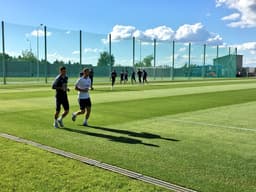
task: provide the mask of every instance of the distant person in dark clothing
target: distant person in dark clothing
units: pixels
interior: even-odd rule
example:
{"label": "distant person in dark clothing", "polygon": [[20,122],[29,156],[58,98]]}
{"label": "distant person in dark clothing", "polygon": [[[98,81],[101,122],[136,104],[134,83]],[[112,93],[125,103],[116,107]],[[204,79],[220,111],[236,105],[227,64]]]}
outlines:
{"label": "distant person in dark clothing", "polygon": [[[69,90],[69,88],[67,86],[68,82],[68,78],[66,75],[66,69],[64,66],[59,68],[59,74],[56,78],[52,85],[52,89],[55,89],[56,91],[56,111],[54,117],[54,122],[53,126],[56,128],[60,127],[64,127],[63,121],[62,121],[64,117],[68,114],[69,110],[69,103],[67,95],[67,93]],[[64,110],[64,111],[60,117],[59,118],[59,114],[61,110],[61,105],[63,106]]]}
{"label": "distant person in dark clothing", "polygon": [[142,73],[142,72],[139,68],[137,74],[138,75],[139,83],[143,82],[141,81]]}
{"label": "distant person in dark clothing", "polygon": [[124,81],[124,71],[121,71],[120,76],[120,83],[121,85]]}
{"label": "distant person in dark clothing", "polygon": [[117,75],[116,71],[114,71],[116,70],[112,71],[111,75],[112,85],[111,89],[113,89],[116,79]]}
{"label": "distant person in dark clothing", "polygon": [[127,69],[124,73],[124,83],[126,84],[128,81],[128,73]]}
{"label": "distant person in dark clothing", "polygon": [[136,83],[135,72],[133,69],[131,76],[131,82],[132,84]]}
{"label": "distant person in dark clothing", "polygon": [[91,90],[95,89],[93,87],[93,82],[94,72],[92,67],[89,71],[89,77],[91,80]]}
{"label": "distant person in dark clothing", "polygon": [[147,73],[144,69],[143,71],[143,83],[146,83],[144,82],[148,83],[147,78]]}

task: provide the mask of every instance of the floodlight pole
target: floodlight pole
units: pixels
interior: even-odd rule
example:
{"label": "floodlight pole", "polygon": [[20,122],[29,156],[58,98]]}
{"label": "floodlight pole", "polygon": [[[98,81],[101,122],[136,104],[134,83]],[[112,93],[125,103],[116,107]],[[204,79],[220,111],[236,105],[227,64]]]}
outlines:
{"label": "floodlight pole", "polygon": [[111,75],[112,68],[111,61],[111,53],[112,55],[111,50],[111,32],[109,35],[109,75]]}
{"label": "floodlight pole", "polygon": [[6,84],[6,71],[5,56],[5,41],[4,26],[4,21],[2,21],[2,48],[3,54],[2,61],[3,67],[2,65],[3,69],[3,84]]}
{"label": "floodlight pole", "polygon": [[82,66],[82,32],[80,29],[80,66]]}
{"label": "floodlight pole", "polygon": [[40,24],[37,28],[37,77],[39,81],[39,30],[43,25],[44,24]]}
{"label": "floodlight pole", "polygon": [[47,28],[48,27],[44,26],[44,36],[45,50],[45,83],[47,84],[48,69],[47,54]]}

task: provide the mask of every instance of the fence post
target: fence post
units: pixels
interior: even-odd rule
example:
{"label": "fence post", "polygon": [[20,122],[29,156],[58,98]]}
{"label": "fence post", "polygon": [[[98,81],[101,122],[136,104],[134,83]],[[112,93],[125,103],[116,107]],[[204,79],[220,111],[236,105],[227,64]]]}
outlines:
{"label": "fence post", "polygon": [[190,75],[191,71],[191,65],[190,67],[191,63],[191,43],[189,43],[189,50],[188,63],[188,79],[190,79],[191,73]]}
{"label": "fence post", "polygon": [[112,63],[111,58],[111,53],[112,55],[111,49],[111,45],[112,47],[111,42],[111,32],[109,35],[109,77],[111,74],[112,68],[111,61]]}
{"label": "fence post", "polygon": [[4,26],[4,21],[2,21],[2,50],[3,54],[2,61],[3,77],[3,84],[6,84],[6,70],[5,55],[5,41]]}
{"label": "fence post", "polygon": [[173,81],[174,79],[174,66],[175,58],[174,60],[175,52],[175,41],[173,41],[172,46],[172,50],[173,48],[172,53],[172,64],[171,75]]}
{"label": "fence post", "polygon": [[202,76],[204,79],[205,75],[205,70],[206,56],[206,44],[204,44],[204,49],[203,62],[203,67]]}
{"label": "fence post", "polygon": [[135,65],[135,37],[133,37],[133,69]]}
{"label": "fence post", "polygon": [[156,78],[156,39],[154,39],[154,81]]}
{"label": "fence post", "polygon": [[47,83],[48,69],[47,54],[47,28],[48,27],[44,26],[44,36],[45,50],[45,82],[47,85],[48,81]]}

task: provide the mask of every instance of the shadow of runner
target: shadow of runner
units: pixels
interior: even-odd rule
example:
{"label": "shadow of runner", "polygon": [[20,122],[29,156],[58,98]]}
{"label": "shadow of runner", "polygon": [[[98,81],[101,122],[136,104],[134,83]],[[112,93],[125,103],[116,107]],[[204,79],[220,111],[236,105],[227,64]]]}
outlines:
{"label": "shadow of runner", "polygon": [[170,138],[166,138],[162,137],[159,135],[149,133],[145,132],[143,132],[139,133],[125,130],[122,130],[109,128],[97,126],[88,126],[88,127],[101,130],[117,133],[121,134],[125,134],[133,137],[139,137],[149,139],[161,139],[171,141],[181,141],[176,139]]}
{"label": "shadow of runner", "polygon": [[124,143],[131,144],[140,144],[153,147],[158,147],[160,146],[148,143],[144,143],[140,140],[127,137],[121,137],[110,135],[103,134],[99,133],[95,133],[87,131],[74,129],[68,128],[61,128],[61,130],[63,130],[77,133],[97,137],[109,139],[111,141]]}

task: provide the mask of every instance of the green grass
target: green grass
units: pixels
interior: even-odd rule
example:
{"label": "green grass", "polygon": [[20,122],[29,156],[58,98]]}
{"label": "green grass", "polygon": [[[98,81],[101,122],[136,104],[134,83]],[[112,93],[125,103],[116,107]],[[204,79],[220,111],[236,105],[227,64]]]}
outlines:
{"label": "green grass", "polygon": [[[53,91],[48,87],[39,88],[32,86],[0,86],[0,112],[1,118],[0,131],[29,139],[115,165],[201,191],[223,191],[227,192],[242,191],[251,192],[256,190],[256,154],[255,150],[256,140],[256,125],[255,121],[256,101],[256,82],[252,80],[222,80],[212,81],[178,82],[168,82],[162,83],[158,82],[143,86],[118,86],[111,92],[107,86],[101,84],[95,85],[95,91],[90,92],[93,102],[92,115],[89,123],[93,126],[88,128],[81,127],[82,119],[80,116],[74,124],[69,117],[64,121],[66,129],[52,129],[52,123],[54,108],[54,102]],[[72,90],[69,95],[72,112],[78,109],[76,92]]]}
{"label": "green grass", "polygon": [[10,191],[43,191],[47,192],[64,191],[89,191],[93,192],[112,191],[149,191],[153,192],[158,191],[168,191],[158,187],[147,184],[124,177],[117,174],[108,172],[101,169],[89,166],[82,163],[52,154],[33,147],[0,138],[0,149],[1,153],[0,164],[1,168],[0,183],[1,192]]}

